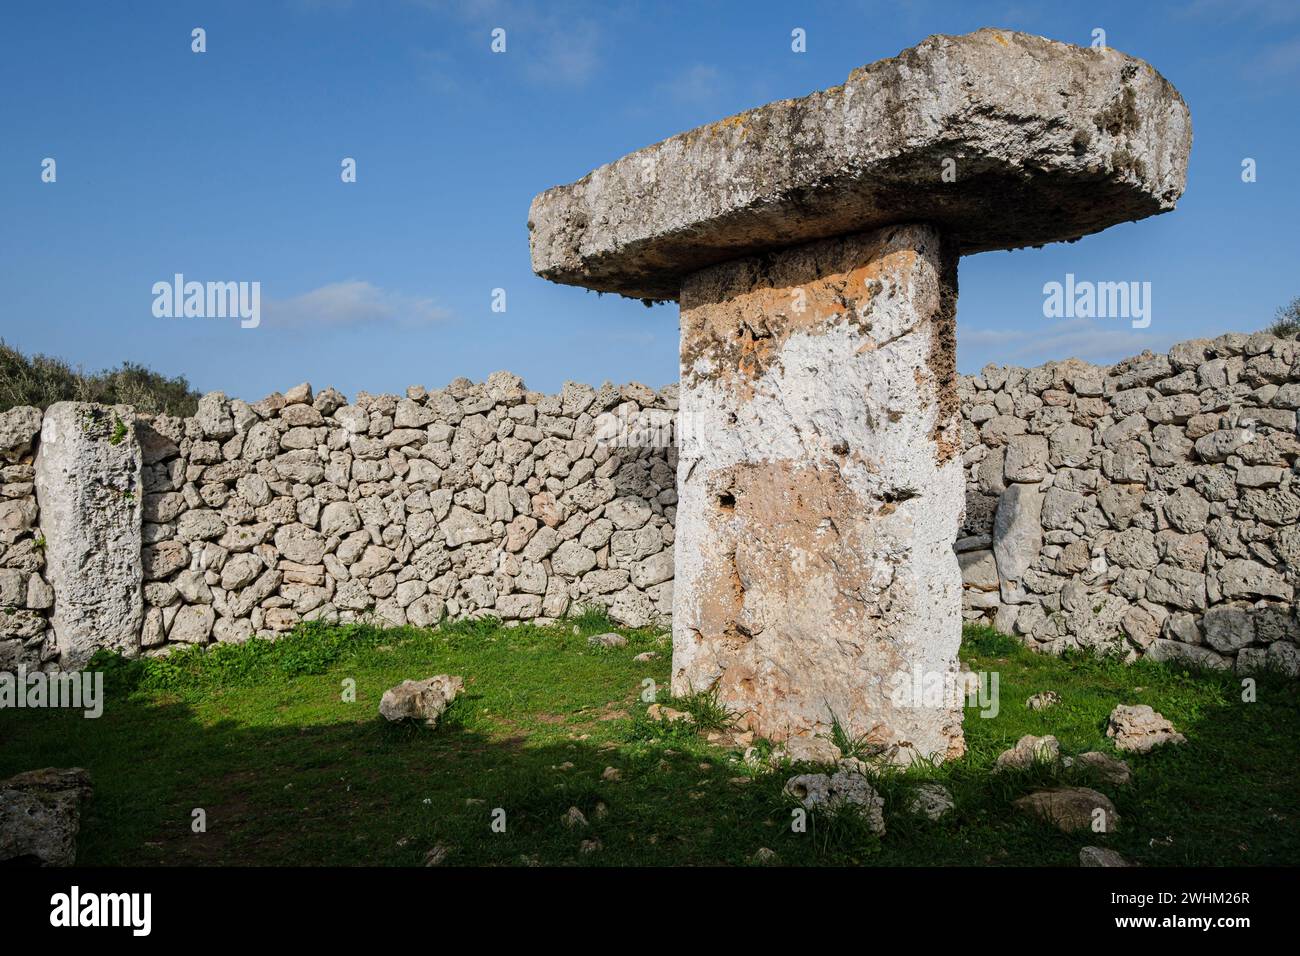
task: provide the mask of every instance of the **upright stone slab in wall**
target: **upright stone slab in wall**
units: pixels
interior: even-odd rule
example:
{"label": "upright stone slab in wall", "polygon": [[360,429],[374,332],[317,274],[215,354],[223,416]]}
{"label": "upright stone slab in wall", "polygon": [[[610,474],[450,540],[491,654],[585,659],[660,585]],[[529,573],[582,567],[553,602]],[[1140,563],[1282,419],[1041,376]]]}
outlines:
{"label": "upright stone slab in wall", "polygon": [[143,612],[141,551],[142,543],[141,448],[136,436],[134,411],[130,407],[67,402],[53,404],[45,413],[35,465],[41,532],[45,540],[46,577],[56,592],[52,622],[63,669],[82,667],[96,649],[105,648],[131,655],[138,653]]}
{"label": "upright stone slab in wall", "polygon": [[956,254],[932,227],[903,225],[704,269],[686,280],[682,292],[682,363],[672,691],[679,695],[709,688],[754,731],[773,740],[814,735],[838,718],[848,732],[884,746],[903,743],[922,755],[954,756],[962,753],[961,706],[954,694],[939,707],[894,692],[913,685],[913,671],[942,676],[955,688],[961,628],[961,576],[953,546],[965,493],[955,375]]}

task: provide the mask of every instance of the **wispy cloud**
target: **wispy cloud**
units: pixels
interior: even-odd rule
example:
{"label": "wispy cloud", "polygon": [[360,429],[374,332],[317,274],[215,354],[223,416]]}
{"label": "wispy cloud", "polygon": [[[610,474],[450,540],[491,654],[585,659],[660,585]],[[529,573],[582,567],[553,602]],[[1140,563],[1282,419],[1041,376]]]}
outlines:
{"label": "wispy cloud", "polygon": [[958,332],[959,348],[983,356],[995,353],[993,360],[1001,364],[1020,364],[1069,358],[1109,362],[1135,355],[1146,349],[1159,350],[1166,348],[1179,338],[1177,334],[1168,335],[1133,329],[1126,324],[1107,324],[1089,319],[1045,320],[1049,324],[1032,335],[1024,329],[963,329]]}
{"label": "wispy cloud", "polygon": [[1300,36],[1284,42],[1272,45],[1266,48],[1259,60],[1259,66],[1268,76],[1277,77],[1291,74],[1300,69]]}
{"label": "wispy cloud", "polygon": [[429,299],[409,296],[380,288],[367,281],[349,280],[325,285],[290,299],[268,301],[262,309],[268,322],[278,325],[348,326],[380,323],[425,324],[450,318],[450,313]]}
{"label": "wispy cloud", "polygon": [[[533,0],[414,0],[418,5],[453,18],[471,27],[486,49],[493,29],[500,27],[506,30],[507,48],[503,56],[518,59],[528,80],[540,85],[578,87],[586,85],[597,73],[602,63],[600,54],[602,36],[598,22],[587,15],[584,9],[569,3],[540,3]],[[446,85],[446,71],[438,69],[436,83]]]}
{"label": "wispy cloud", "polygon": [[723,87],[723,78],[721,73],[716,67],[705,64],[697,64],[686,68],[659,86],[660,91],[680,101],[691,103],[707,103],[717,98]]}

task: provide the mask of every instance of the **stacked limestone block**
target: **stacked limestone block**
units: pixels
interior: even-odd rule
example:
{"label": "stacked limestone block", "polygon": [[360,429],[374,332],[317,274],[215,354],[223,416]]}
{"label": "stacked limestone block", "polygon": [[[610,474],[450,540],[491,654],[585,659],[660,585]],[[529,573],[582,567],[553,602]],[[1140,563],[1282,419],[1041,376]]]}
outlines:
{"label": "stacked limestone block", "polygon": [[53,604],[53,591],[42,573],[45,565],[44,543],[39,530],[39,514],[34,485],[35,476],[34,459],[42,421],[41,410],[31,407],[17,407],[0,413],[0,670],[13,671],[21,664],[31,670],[52,665],[57,653],[48,621]]}
{"label": "stacked limestone block", "polygon": [[957,544],[964,579],[966,618],[985,619],[1045,651],[1117,646],[1126,653],[1252,672],[1270,666],[1300,675],[1300,631],[1293,601],[1300,574],[1300,483],[1297,479],[1300,344],[1261,333],[1182,342],[1165,355],[1143,354],[1107,369],[1071,360],[1031,369],[989,367],[961,382],[968,495],[964,534]]}
{"label": "stacked limestone block", "polygon": [[365,618],[427,627],[445,616],[493,615],[508,620],[555,619],[582,605],[604,606],[618,623],[641,627],[670,614],[676,454],[653,428],[640,435],[625,428],[651,417],[669,423],[676,406],[675,386],[658,393],[639,385],[592,387],[569,383],[558,396],[530,392],[518,377],[500,371],[480,385],[461,378],[436,392],[413,386],[404,396],[360,394],[352,404],[332,388],[315,395],[307,384],[250,404],[215,393],[204,396],[193,419],[158,418],[141,430],[144,449],[144,590],[147,608],[141,644],[147,653],[171,645],[243,640],[285,632],[304,620],[349,621]]}

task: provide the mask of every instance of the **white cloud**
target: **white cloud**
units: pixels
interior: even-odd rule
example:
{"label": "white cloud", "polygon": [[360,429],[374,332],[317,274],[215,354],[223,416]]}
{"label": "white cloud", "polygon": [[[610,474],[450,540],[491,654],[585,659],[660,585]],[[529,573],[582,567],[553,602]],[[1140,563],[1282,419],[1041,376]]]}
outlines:
{"label": "white cloud", "polygon": [[1154,351],[1166,349],[1177,337],[1132,328],[1118,319],[1109,326],[1090,319],[1046,320],[1049,324],[1041,330],[1011,329],[966,329],[958,328],[958,349],[967,353],[989,358],[997,364],[1024,364],[1063,360],[1071,357],[1096,362],[1112,362],[1135,355],[1148,348]]}
{"label": "white cloud", "polygon": [[379,323],[425,324],[451,318],[448,311],[435,305],[431,299],[408,296],[380,288],[367,281],[348,280],[325,285],[290,299],[267,301],[263,310],[268,321],[278,325],[309,325],[340,326]]}

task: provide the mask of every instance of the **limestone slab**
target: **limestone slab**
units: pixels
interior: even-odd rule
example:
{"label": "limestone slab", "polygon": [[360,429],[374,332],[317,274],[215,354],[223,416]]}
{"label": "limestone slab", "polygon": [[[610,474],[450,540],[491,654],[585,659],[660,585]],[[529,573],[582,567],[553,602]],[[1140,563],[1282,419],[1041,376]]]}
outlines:
{"label": "limestone slab", "polygon": [[1071,240],[1116,224],[1171,210],[1184,189],[1191,138],[1190,114],[1177,90],[1147,63],[1112,49],[1083,48],[1009,30],[985,29],[963,36],[933,36],[894,57],[856,69],[842,85],[798,99],[781,100],[669,138],[600,167],[576,182],[544,191],[533,200],[529,218],[533,271],[552,281],[652,300],[676,300],[684,277],[708,264],[895,223],[923,221],[938,225],[966,253]]}
{"label": "limestone slab", "polygon": [[683,284],[677,528],[675,542],[673,693],[713,690],[750,730],[776,740],[827,733],[836,718],[849,733],[907,754],[949,756],[962,752],[961,709],[956,702],[897,701],[898,682],[916,672],[955,679],[961,623],[961,576],[954,548],[964,497],[954,360],[955,253],[930,226],[906,226],[838,239],[704,269]]}
{"label": "limestone slab", "polygon": [[130,407],[60,401],[45,412],[35,464],[40,529],[45,541],[46,578],[55,591],[52,623],[63,669],[80,668],[99,647],[133,656],[138,653],[144,610],[142,587],[142,449],[135,430],[135,411]]}

